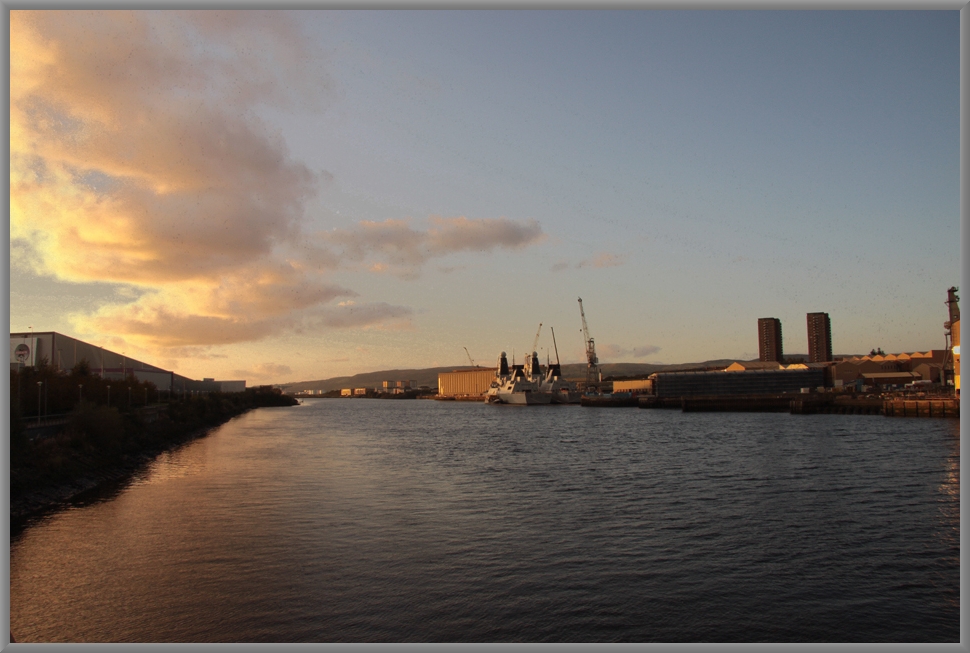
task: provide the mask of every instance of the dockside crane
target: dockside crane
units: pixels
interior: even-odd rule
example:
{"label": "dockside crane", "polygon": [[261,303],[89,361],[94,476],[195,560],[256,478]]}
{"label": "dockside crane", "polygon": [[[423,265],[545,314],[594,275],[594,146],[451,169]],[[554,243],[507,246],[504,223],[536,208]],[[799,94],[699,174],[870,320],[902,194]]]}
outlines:
{"label": "dockside crane", "polygon": [[554,345],[555,355],[556,353],[557,363],[556,361],[557,368],[560,367],[560,362],[558,354],[558,349],[556,345],[556,342],[554,332],[554,330],[551,326],[550,328]]}
{"label": "dockside crane", "polygon": [[601,373],[598,364],[598,359],[596,355],[594,340],[590,336],[583,308],[582,299],[578,299],[581,314],[587,359],[586,392],[592,392],[596,391],[601,380]]}
{"label": "dockside crane", "polygon": [[541,330],[542,324],[540,321],[537,331],[536,335],[533,342],[532,349],[531,351],[535,354],[536,350],[539,337]]}
{"label": "dockside crane", "polygon": [[466,353],[472,367],[476,366],[466,347],[462,348],[465,349]]}
{"label": "dockside crane", "polygon": [[[561,377],[561,367],[554,331],[554,330],[551,326],[550,329],[552,336],[556,358],[556,362],[555,366],[551,366],[547,360],[547,376],[557,379]],[[547,351],[547,358],[548,360],[548,349]]]}

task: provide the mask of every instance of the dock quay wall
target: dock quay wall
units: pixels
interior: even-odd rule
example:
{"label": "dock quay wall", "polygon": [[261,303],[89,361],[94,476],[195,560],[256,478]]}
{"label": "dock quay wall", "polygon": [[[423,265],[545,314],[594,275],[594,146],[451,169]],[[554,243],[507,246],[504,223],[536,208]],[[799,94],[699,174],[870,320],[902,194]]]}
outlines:
{"label": "dock quay wall", "polygon": [[584,395],[580,399],[581,406],[588,407],[634,407],[638,406],[638,396],[627,396],[623,397],[607,396],[601,397]]}
{"label": "dock quay wall", "polygon": [[792,399],[787,396],[714,396],[710,397],[681,397],[681,412],[709,412],[713,411],[736,412],[791,412]]}
{"label": "dock quay wall", "polygon": [[439,395],[433,395],[433,399],[440,401],[464,401],[485,402],[485,394],[475,395]]}
{"label": "dock quay wall", "polygon": [[875,397],[871,398],[815,393],[807,394],[713,396],[658,397],[654,396],[641,396],[638,401],[638,406],[645,409],[654,408],[679,409],[684,412],[720,411],[725,412],[789,412],[793,414],[843,414],[927,417],[959,417],[959,401],[954,398],[910,399],[897,398],[887,399]]}
{"label": "dock quay wall", "polygon": [[899,399],[889,399],[884,402],[883,411],[885,415],[897,417],[950,417],[959,418],[959,400],[954,398],[944,399],[919,399],[915,400]]}

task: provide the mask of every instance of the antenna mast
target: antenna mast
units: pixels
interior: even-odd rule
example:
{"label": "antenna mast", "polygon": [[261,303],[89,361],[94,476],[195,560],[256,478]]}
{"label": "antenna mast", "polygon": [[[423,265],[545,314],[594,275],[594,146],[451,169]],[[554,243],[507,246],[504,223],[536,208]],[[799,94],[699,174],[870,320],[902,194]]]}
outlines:
{"label": "antenna mast", "polygon": [[595,391],[601,379],[601,375],[598,364],[598,359],[596,355],[594,341],[590,336],[583,308],[582,300],[580,297],[578,300],[581,313],[587,360],[586,388],[586,392]]}

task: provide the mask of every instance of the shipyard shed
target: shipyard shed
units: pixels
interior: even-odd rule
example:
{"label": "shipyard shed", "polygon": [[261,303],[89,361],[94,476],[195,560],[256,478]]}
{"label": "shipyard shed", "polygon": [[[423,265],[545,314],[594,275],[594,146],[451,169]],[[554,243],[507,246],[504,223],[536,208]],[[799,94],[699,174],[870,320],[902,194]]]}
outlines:
{"label": "shipyard shed", "polygon": [[652,393],[653,387],[653,380],[649,379],[614,381],[612,387],[613,393],[626,392],[640,393],[647,394]]}
{"label": "shipyard shed", "polygon": [[179,379],[190,380],[158,367],[138,360],[124,354],[115,352],[57,332],[50,331],[31,333],[10,333],[10,370],[15,371],[23,367],[35,367],[45,363],[60,372],[67,372],[83,361],[87,363],[91,372],[105,379],[122,380],[132,375],[140,382],[152,382],[158,390],[169,391],[176,389]]}
{"label": "shipyard shed", "polygon": [[494,368],[479,368],[478,369],[458,370],[452,372],[438,373],[438,396],[485,395],[496,375]]}
{"label": "shipyard shed", "polygon": [[826,386],[826,371],[824,367],[810,367],[806,369],[794,369],[730,371],[659,372],[650,376],[654,381],[655,394],[659,397],[669,397],[798,393],[803,388],[814,388]]}

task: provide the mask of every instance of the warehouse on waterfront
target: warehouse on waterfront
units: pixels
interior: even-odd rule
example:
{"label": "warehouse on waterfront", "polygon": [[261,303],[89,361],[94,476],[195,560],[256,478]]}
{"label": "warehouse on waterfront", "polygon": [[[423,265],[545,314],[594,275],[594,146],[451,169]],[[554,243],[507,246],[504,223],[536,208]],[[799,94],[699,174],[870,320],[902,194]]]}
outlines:
{"label": "warehouse on waterfront", "polygon": [[92,374],[111,380],[122,380],[132,375],[138,382],[150,382],[160,391],[179,393],[220,392],[235,392],[245,390],[246,380],[218,381],[213,378],[193,380],[170,371],[60,333],[50,332],[23,332],[10,334],[10,370],[15,371],[23,367],[35,367],[44,363],[59,371],[68,372],[82,361],[86,361]]}
{"label": "warehouse on waterfront", "polygon": [[477,396],[486,394],[496,375],[495,368],[476,368],[472,369],[458,370],[438,374],[438,396]]}
{"label": "warehouse on waterfront", "polygon": [[826,366],[800,366],[795,369],[762,369],[738,371],[702,371],[658,372],[651,375],[655,396],[662,397],[775,394],[780,393],[798,393],[804,388],[815,388],[827,386]]}

